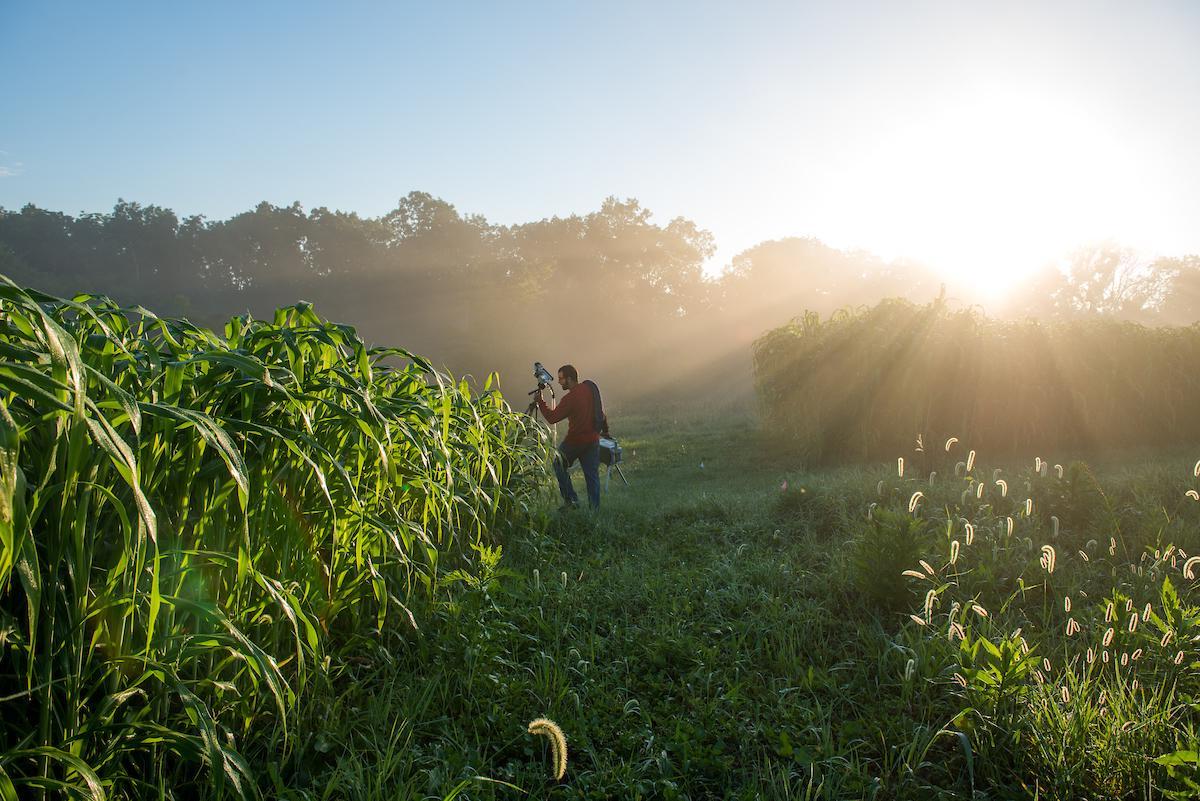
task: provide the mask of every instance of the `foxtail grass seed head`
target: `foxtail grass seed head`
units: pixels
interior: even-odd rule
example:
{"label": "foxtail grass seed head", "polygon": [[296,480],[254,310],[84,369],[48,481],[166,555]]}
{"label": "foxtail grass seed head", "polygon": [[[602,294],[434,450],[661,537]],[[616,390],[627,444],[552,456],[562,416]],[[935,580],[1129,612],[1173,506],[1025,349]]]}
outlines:
{"label": "foxtail grass seed head", "polygon": [[1131,683],[1131,690],[1132,692],[1136,692],[1138,688],[1138,681],[1135,677]]}
{"label": "foxtail grass seed head", "polygon": [[953,641],[956,637],[960,640],[965,639],[965,630],[958,622],[952,622],[949,627],[948,634],[949,639]]}
{"label": "foxtail grass seed head", "polygon": [[968,546],[972,545],[975,534],[975,529],[974,525],[967,521],[964,526],[965,536],[965,541]]}
{"label": "foxtail grass seed head", "polygon": [[1027,498],[1024,504],[1025,517],[1030,517],[1032,514],[1032,503],[1033,503],[1031,498]]}
{"label": "foxtail grass seed head", "polygon": [[1070,596],[1064,596],[1064,610],[1066,613],[1070,613],[1072,605]]}
{"label": "foxtail grass seed head", "polygon": [[1000,489],[1001,493],[1001,497],[1007,497],[1008,486],[1006,481],[1003,479],[998,479],[995,483]]}
{"label": "foxtail grass seed head", "polygon": [[1040,456],[1035,458],[1035,471],[1040,471],[1042,464],[1042,460]]}
{"label": "foxtail grass seed head", "polygon": [[897,469],[899,478],[903,478],[904,474],[904,461],[903,457],[898,457],[897,462]]}
{"label": "foxtail grass seed head", "polygon": [[1078,553],[1081,558],[1084,562],[1090,562],[1090,559],[1085,551],[1079,549]]}
{"label": "foxtail grass seed head", "polygon": [[1070,701],[1070,695],[1068,687],[1064,685],[1061,688],[1061,697],[1064,704],[1068,704]]}
{"label": "foxtail grass seed head", "polygon": [[1147,622],[1152,614],[1152,605],[1149,603],[1147,603],[1143,611],[1141,618],[1142,622]]}
{"label": "foxtail grass seed head", "polygon": [[1107,664],[1110,660],[1110,653],[1106,650],[1102,652],[1102,663]]}
{"label": "foxtail grass seed head", "polygon": [[965,472],[965,462],[961,461],[956,462],[954,470],[954,474],[956,478],[962,477]]}
{"label": "foxtail grass seed head", "polygon": [[931,588],[926,594],[924,604],[925,618],[926,622],[931,622],[933,608],[935,603],[937,600],[937,591]]}
{"label": "foxtail grass seed head", "polygon": [[910,614],[909,616],[912,621],[917,624],[921,626],[926,626],[926,621],[922,618],[914,614]]}
{"label": "foxtail grass seed head", "polygon": [[1139,617],[1136,612],[1131,615],[1128,626],[1128,631],[1131,633],[1136,632],[1137,626],[1138,628]]}
{"label": "foxtail grass seed head", "polygon": [[1006,516],[1006,534],[1009,538],[1012,536],[1014,529],[1014,519],[1010,516]]}
{"label": "foxtail grass seed head", "polygon": [[1043,479],[1048,476],[1049,469],[1049,465],[1046,463],[1044,461],[1040,469],[1039,474]]}
{"label": "foxtail grass seed head", "polygon": [[984,485],[981,481],[976,488],[976,495],[977,499],[982,499],[984,492]]}
{"label": "foxtail grass seed head", "polygon": [[1139,647],[1131,654],[1131,661],[1136,661],[1140,659],[1143,654],[1143,649]]}
{"label": "foxtail grass seed head", "polygon": [[1056,464],[1054,467],[1058,479],[1062,479],[1064,475],[1064,470],[1062,464]]}
{"label": "foxtail grass seed head", "polygon": [[1089,647],[1086,653],[1086,660],[1088,664],[1093,664],[1095,657],[1095,653],[1093,649]]}
{"label": "foxtail grass seed head", "polygon": [[1058,516],[1051,516],[1052,537],[1057,539],[1059,532],[1060,522]]}
{"label": "foxtail grass seed head", "polygon": [[1179,650],[1176,655],[1174,660],[1174,664],[1178,666],[1183,662],[1184,658],[1184,650]]}
{"label": "foxtail grass seed head", "polygon": [[567,742],[564,732],[556,722],[546,718],[538,718],[528,724],[528,732],[533,735],[545,736],[550,742],[554,757],[554,769],[553,778],[561,781],[565,774],[568,759]]}
{"label": "foxtail grass seed head", "polygon": [[1047,673],[1052,673],[1052,666],[1048,658],[1043,658],[1042,665],[1044,669]]}
{"label": "foxtail grass seed head", "polygon": [[540,591],[541,587],[540,580],[540,572],[538,568],[534,568],[533,573],[533,581],[535,590]]}
{"label": "foxtail grass seed head", "polygon": [[1116,537],[1110,537],[1110,546],[1109,551],[1111,556],[1116,556],[1116,548],[1117,544],[1115,538]]}
{"label": "foxtail grass seed head", "polygon": [[973,470],[976,453],[974,449],[969,451],[969,453],[965,465],[966,472],[970,472]]}
{"label": "foxtail grass seed head", "polygon": [[1114,620],[1115,614],[1115,610],[1114,605],[1110,600],[1106,606],[1105,622],[1110,623]]}
{"label": "foxtail grass seed head", "polygon": [[929,484],[931,487],[934,485],[937,475],[937,471],[932,471],[929,476]]}
{"label": "foxtail grass seed head", "polygon": [[921,491],[915,491],[911,497],[909,502],[908,509],[909,513],[914,513],[920,501],[924,496]]}
{"label": "foxtail grass seed head", "polygon": [[[951,437],[946,440],[944,448],[947,453],[948,453],[953,445],[959,441],[957,437]],[[1200,473],[1196,474],[1200,476]],[[1200,463],[1197,464],[1200,465]]]}
{"label": "foxtail grass seed head", "polygon": [[1194,477],[1200,477],[1200,461],[1199,459],[1194,467],[1193,472]]}
{"label": "foxtail grass seed head", "polygon": [[969,499],[971,492],[970,488],[966,488],[968,489],[964,489],[960,495],[960,506],[965,507]]}
{"label": "foxtail grass seed head", "polygon": [[1115,633],[1114,627],[1109,627],[1106,631],[1103,637],[1102,644],[1105,648],[1109,647],[1113,640]]}
{"label": "foxtail grass seed head", "polygon": [[909,658],[906,663],[904,673],[904,679],[906,683],[911,681],[915,672],[915,659]]}
{"label": "foxtail grass seed head", "polygon": [[868,505],[867,516],[868,520],[873,520],[873,514],[878,504],[874,502]]}
{"label": "foxtail grass seed head", "polygon": [[1080,631],[1080,626],[1073,617],[1068,620],[1066,628],[1066,633],[1069,638]]}
{"label": "foxtail grass seed head", "polygon": [[902,576],[909,577],[923,580],[927,577],[925,574],[919,571],[909,569],[902,572]]}
{"label": "foxtail grass seed head", "polygon": [[1189,580],[1194,580],[1195,578],[1194,569],[1196,565],[1200,564],[1200,557],[1191,557],[1184,563],[1183,572],[1184,577]]}
{"label": "foxtail grass seed head", "polygon": [[932,567],[927,561],[923,560],[918,560],[920,566],[931,576],[935,575],[935,571]]}
{"label": "foxtail grass seed head", "polygon": [[880,480],[877,484],[877,495],[882,498],[884,494],[884,481]]}
{"label": "foxtail grass seed head", "polygon": [[955,681],[963,688],[967,688],[968,684],[967,681],[960,673],[956,672],[953,675]]}
{"label": "foxtail grass seed head", "polygon": [[1055,568],[1056,556],[1055,549],[1051,546],[1047,544],[1042,546],[1041,550],[1043,557],[1043,566],[1048,574],[1052,574]]}
{"label": "foxtail grass seed head", "polygon": [[1123,652],[1121,655],[1120,663],[1122,667],[1126,667],[1129,662],[1129,655],[1127,652]]}
{"label": "foxtail grass seed head", "polygon": [[950,547],[950,564],[953,565],[957,562],[959,555],[960,545],[958,540],[952,540]]}
{"label": "foxtail grass seed head", "polygon": [[568,579],[567,574],[564,570],[560,575],[561,586],[565,589],[567,586]]}
{"label": "foxtail grass seed head", "polygon": [[979,616],[983,618],[988,618],[988,612],[985,608],[978,604],[974,604],[972,607],[973,611]]}
{"label": "foxtail grass seed head", "polygon": [[1133,608],[1133,602],[1131,598],[1126,600],[1125,611],[1127,612],[1131,612]]}
{"label": "foxtail grass seed head", "polygon": [[1045,683],[1045,677],[1040,669],[1036,669],[1032,672],[1036,681],[1039,685]]}
{"label": "foxtail grass seed head", "polygon": [[1171,640],[1172,632],[1170,631],[1166,631],[1160,640],[1160,647],[1166,647]]}

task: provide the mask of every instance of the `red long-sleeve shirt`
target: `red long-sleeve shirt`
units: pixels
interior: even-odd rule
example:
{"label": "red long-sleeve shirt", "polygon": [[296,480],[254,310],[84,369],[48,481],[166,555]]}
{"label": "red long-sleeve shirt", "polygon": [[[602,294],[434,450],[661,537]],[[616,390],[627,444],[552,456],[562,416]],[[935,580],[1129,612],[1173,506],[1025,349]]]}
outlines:
{"label": "red long-sleeve shirt", "polygon": [[555,408],[551,409],[539,395],[538,400],[539,409],[549,423],[555,423],[564,419],[568,419],[568,432],[562,444],[577,446],[588,445],[598,442],[599,435],[594,426],[594,400],[591,390],[581,382],[565,394]]}

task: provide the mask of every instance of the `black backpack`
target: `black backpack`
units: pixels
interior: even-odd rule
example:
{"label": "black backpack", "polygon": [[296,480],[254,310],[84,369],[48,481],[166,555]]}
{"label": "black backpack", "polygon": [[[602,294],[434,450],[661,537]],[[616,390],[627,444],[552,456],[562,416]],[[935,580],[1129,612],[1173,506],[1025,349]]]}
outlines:
{"label": "black backpack", "polygon": [[586,380],[582,383],[587,384],[593,396],[593,411],[594,415],[593,426],[595,431],[606,437],[610,437],[607,418],[604,412],[600,392],[597,385],[592,380]]}

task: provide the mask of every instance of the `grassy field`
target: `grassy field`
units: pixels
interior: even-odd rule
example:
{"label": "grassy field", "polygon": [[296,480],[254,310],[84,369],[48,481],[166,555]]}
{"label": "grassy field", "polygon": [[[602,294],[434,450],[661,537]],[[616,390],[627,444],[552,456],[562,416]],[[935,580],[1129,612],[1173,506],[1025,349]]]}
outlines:
{"label": "grassy field", "polygon": [[[347,690],[326,695],[297,728],[308,740],[272,769],[278,795],[294,798],[1129,798],[1190,797],[1195,776],[1196,610],[1180,547],[1200,554],[1192,464],[1186,457],[1124,458],[1037,472],[1029,465],[972,464],[980,479],[914,477],[913,459],[904,478],[895,464],[807,473],[772,453],[751,422],[707,423],[620,420],[632,488],[614,483],[600,513],[547,514],[545,531],[512,537],[457,580],[438,606],[423,611],[420,634],[388,634],[348,665]],[[556,719],[571,742],[565,780],[549,779],[555,758],[546,740],[525,732],[531,719]],[[1144,612],[1141,633],[1126,632],[1127,606]],[[1106,632],[1109,601],[1118,604],[1116,634]],[[1047,569],[1045,543],[1058,561]],[[1173,580],[1175,606],[1163,589]]]}

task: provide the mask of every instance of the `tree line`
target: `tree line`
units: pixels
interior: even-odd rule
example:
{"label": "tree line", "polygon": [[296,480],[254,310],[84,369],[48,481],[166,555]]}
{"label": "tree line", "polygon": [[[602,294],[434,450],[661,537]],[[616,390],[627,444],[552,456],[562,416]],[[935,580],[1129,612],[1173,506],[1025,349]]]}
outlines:
{"label": "tree line", "polygon": [[[313,302],[324,317],[353,324],[368,341],[407,347],[460,374],[502,373],[502,385],[515,396],[530,382],[530,362],[575,362],[584,374],[598,377],[612,397],[744,399],[751,395],[750,345],[756,338],[807,310],[822,314],[895,296],[923,303],[943,292],[942,278],[913,261],[885,261],[867,252],[838,250],[809,237],[763,242],[737,255],[721,276],[707,277],[703,268],[714,252],[713,235],[684,217],[661,223],[634,199],[606,198],[597,211],[512,225],[498,225],[424,192],[411,192],[381,217],[265,203],[224,220],[180,216],[161,206],[119,201],[111,212],[74,215],[32,207],[0,211],[0,272],[22,284],[65,297],[87,291],[214,326],[235,313],[262,316],[300,299]],[[1147,263],[1131,250],[1102,244],[1080,250],[1063,269],[1049,266],[993,312],[1019,317],[1113,316],[1149,324],[1190,324],[1200,319],[1200,257],[1163,258]]]}

